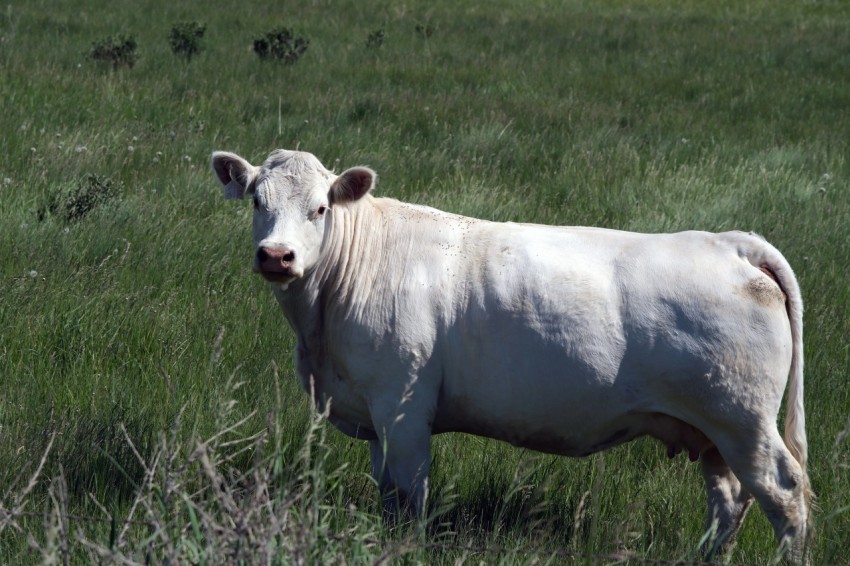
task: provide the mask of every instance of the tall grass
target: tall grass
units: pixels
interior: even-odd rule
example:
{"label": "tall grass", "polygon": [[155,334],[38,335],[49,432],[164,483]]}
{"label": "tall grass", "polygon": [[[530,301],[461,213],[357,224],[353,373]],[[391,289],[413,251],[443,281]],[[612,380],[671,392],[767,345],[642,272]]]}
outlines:
{"label": "tall grass", "polygon": [[[37,469],[25,484],[8,494],[11,504],[0,519],[0,530],[25,533],[30,551],[47,563],[84,559],[92,563],[104,560],[116,563],[294,563],[339,562],[383,559],[404,553],[403,547],[383,548],[378,543],[382,529],[379,517],[346,504],[344,481],[345,465],[332,469],[325,463],[331,450],[324,437],[327,428],[321,414],[312,416],[291,462],[283,458],[288,452],[279,420],[269,419],[269,428],[246,434],[244,428],[252,413],[242,417],[235,412],[236,402],[224,399],[216,408],[216,432],[205,439],[193,434],[186,440],[182,410],[168,430],[162,432],[144,456],[123,423],[116,428],[141,468],[129,506],[119,509],[89,493],[89,498],[97,512],[87,516],[73,515],[73,490],[63,469],[48,482],[42,518],[28,520],[37,514],[23,512],[56,438],[52,436]],[[222,388],[233,393],[240,385],[231,379]],[[116,472],[130,475],[115,461]],[[236,465],[247,459],[251,465]],[[278,395],[278,410],[283,409]]]}
{"label": "tall grass", "polygon": [[[105,550],[141,561],[149,544],[155,556],[200,560],[242,536],[216,529],[228,514],[237,518],[267,485],[256,513],[282,532],[271,544],[282,561],[345,557],[346,561],[378,560],[384,551],[363,541],[390,540],[545,549],[543,555],[498,555],[506,561],[545,560],[545,551],[566,550],[665,559],[692,557],[703,530],[705,497],[697,466],[668,459],[652,441],[640,441],[584,460],[542,456],[478,438],[444,434],[433,442],[436,524],[425,534],[382,526],[364,445],[331,431],[318,443],[322,475],[304,476],[303,454],[318,431],[290,364],[293,339],[265,286],[250,274],[249,208],[223,202],[206,162],[212,149],[234,150],[257,163],[276,147],[306,149],[337,170],[356,164],[372,165],[379,173],[378,193],[495,220],[603,226],[640,231],[755,229],[783,250],[798,274],[806,303],[806,397],[812,480],[820,502],[814,557],[818,563],[845,563],[850,530],[850,385],[850,324],[848,148],[850,133],[850,8],[839,2],[822,2],[500,1],[479,5],[436,2],[253,2],[236,10],[226,2],[49,2],[37,0],[0,9],[0,370],[0,488],[3,510],[23,501],[26,512],[48,512],[49,519],[18,517],[0,531],[0,563],[36,562],[44,555],[94,559]],[[281,25],[309,40],[309,47],[292,66],[260,61],[251,50],[251,40]],[[770,561],[776,548],[770,527],[758,509],[749,514],[732,561]],[[87,57],[93,42],[123,33],[135,37],[139,57],[133,69],[101,67]],[[173,57],[166,37],[176,21],[205,21],[204,49],[188,62]],[[67,202],[93,176],[110,180],[115,191],[78,218],[51,204]],[[110,530],[132,514],[137,518],[150,505],[165,535],[130,526],[121,545]],[[419,549],[410,561],[490,560],[482,554]],[[244,417],[238,437],[252,440],[225,446],[205,442]],[[109,519],[100,526],[61,519],[67,513]],[[366,44],[377,28],[385,31],[380,50]],[[204,468],[199,446],[207,446],[210,467]],[[242,387],[227,386],[235,374]]]}

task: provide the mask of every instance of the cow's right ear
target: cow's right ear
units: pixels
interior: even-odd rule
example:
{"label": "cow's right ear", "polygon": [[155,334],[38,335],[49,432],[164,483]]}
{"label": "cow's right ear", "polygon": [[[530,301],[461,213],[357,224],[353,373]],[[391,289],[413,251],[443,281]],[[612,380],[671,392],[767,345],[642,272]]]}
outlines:
{"label": "cow's right ear", "polygon": [[217,151],[212,154],[211,165],[223,187],[225,199],[242,199],[247,194],[254,193],[254,184],[257,174],[257,168],[236,154],[222,151]]}
{"label": "cow's right ear", "polygon": [[377,174],[370,168],[361,166],[351,168],[343,172],[333,183],[330,189],[329,196],[329,200],[331,204],[342,204],[355,201],[361,198],[373,188],[376,182]]}

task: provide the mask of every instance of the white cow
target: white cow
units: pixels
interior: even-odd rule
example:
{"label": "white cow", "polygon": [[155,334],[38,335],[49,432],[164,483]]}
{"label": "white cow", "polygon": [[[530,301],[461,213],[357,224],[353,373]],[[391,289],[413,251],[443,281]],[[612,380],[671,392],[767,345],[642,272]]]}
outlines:
{"label": "white cow", "polygon": [[[329,407],[330,421],[347,435],[370,440],[372,471],[388,504],[408,503],[421,514],[427,500],[431,434],[454,431],[483,435],[535,450],[580,457],[648,434],[662,440],[671,456],[682,450],[701,463],[708,493],[708,526],[716,528],[715,548],[730,544],[754,496],[766,513],[781,544],[800,557],[810,518],[811,489],[806,471],[807,446],[803,404],[802,300],[791,266],[775,248],[755,234],[688,232],[672,234],[640,234],[601,229],[490,222],[370,195],[377,174],[360,166],[335,175],[310,153],[277,150],[259,167],[230,152],[214,152],[211,163],[227,198],[253,198],[254,270],[268,280],[297,338],[296,367],[302,383],[320,409]],[[784,441],[777,429],[777,414],[790,375]]]}

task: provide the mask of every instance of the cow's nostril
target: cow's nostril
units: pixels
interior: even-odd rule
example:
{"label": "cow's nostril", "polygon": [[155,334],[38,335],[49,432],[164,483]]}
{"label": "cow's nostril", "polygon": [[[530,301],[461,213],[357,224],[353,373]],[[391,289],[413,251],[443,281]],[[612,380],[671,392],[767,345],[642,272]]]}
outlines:
{"label": "cow's nostril", "polygon": [[264,248],[260,248],[257,252],[257,258],[260,263],[266,262],[265,261],[269,258],[268,254]]}
{"label": "cow's nostril", "polygon": [[282,256],[282,260],[287,263],[292,263],[295,259],[295,255],[294,251],[288,251]]}

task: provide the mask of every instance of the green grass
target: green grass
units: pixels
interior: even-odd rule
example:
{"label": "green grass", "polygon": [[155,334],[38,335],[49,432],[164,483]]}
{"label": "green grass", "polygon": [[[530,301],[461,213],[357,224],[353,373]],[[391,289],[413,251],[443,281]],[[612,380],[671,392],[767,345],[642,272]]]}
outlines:
{"label": "green grass", "polygon": [[[269,506],[294,519],[272,545],[287,562],[304,552],[314,560],[371,561],[385,551],[371,539],[603,553],[626,549],[651,559],[693,558],[704,522],[704,489],[697,465],[667,460],[662,447],[647,439],[586,459],[550,458],[471,436],[443,435],[433,442],[435,508],[445,511],[425,533],[382,526],[365,445],[334,432],[305,444],[312,420],[291,365],[293,338],[266,286],[251,274],[250,206],[225,202],[207,163],[211,151],[225,148],[259,163],[275,147],[306,149],[337,170],[362,163],[379,171],[378,193],[461,213],[499,220],[600,226],[641,231],[755,229],[783,251],[797,271],[806,304],[806,399],[812,483],[820,498],[815,563],[850,563],[850,448],[847,434],[850,415],[850,278],[850,8],[844,2],[500,1],[481,4],[448,2],[254,2],[237,9],[227,2],[41,2],[5,5],[0,14],[0,419],[0,500],[7,509],[21,495],[52,437],[52,446],[38,482],[26,498],[26,511],[60,510],[121,520],[144,491],[144,469],[132,448],[148,463],[167,446],[182,476],[162,472],[150,501],[162,500],[167,477],[178,478],[192,497],[162,508],[158,522],[182,542],[185,561],[220,548],[193,509],[219,517],[236,512],[210,494],[211,476],[192,455],[193,445],[224,427],[221,408],[233,400],[227,423],[255,413],[238,429],[243,438],[265,431],[264,441],[241,453],[219,445],[222,474],[239,485],[269,485]],[[94,556],[74,533],[108,547],[110,524],[71,523],[64,540],[60,523],[29,517],[18,522],[48,554],[62,555],[61,540],[70,541],[76,561]],[[113,181],[118,192],[78,220],[43,212],[53,198],[71,193],[92,174]],[[310,40],[309,48],[293,66],[261,61],[251,52],[252,39],[281,25]],[[776,548],[762,511],[752,510],[731,559],[735,562],[767,562]],[[112,70],[87,59],[93,41],[124,33],[137,39],[139,59],[133,69]],[[175,22],[205,22],[204,49],[189,62],[172,54],[166,37]],[[409,561],[530,561],[536,556],[413,548]],[[23,533],[7,525],[0,532],[0,563],[35,562],[42,558]],[[143,561],[146,531],[130,529],[127,551]],[[304,450],[314,445],[322,456],[314,468],[302,466]],[[369,34],[385,30],[381,48],[366,47]],[[269,472],[267,483],[237,478],[260,470]]]}

